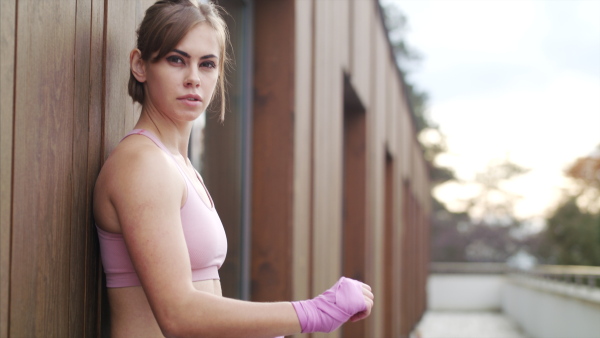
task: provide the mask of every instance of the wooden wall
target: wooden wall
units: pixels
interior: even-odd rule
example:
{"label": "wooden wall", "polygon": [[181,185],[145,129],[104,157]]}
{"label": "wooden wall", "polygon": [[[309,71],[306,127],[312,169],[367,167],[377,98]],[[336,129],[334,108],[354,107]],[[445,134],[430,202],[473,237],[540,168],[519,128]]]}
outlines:
{"label": "wooden wall", "polygon": [[292,223],[293,201],[293,149],[294,145],[293,120],[294,89],[292,80],[294,75],[294,3],[289,1],[256,0],[254,7],[254,88],[252,158],[252,190],[251,287],[251,301],[277,301],[290,300],[292,296],[292,247],[293,235]]}
{"label": "wooden wall", "polygon": [[[294,184],[293,295],[299,298],[316,295],[330,286],[342,272],[360,277],[373,286],[378,297],[372,317],[361,325],[349,325],[347,329],[327,335],[314,333],[313,337],[336,336],[395,337],[408,334],[425,310],[425,290],[428,242],[429,182],[427,169],[419,146],[411,112],[406,99],[403,81],[393,59],[377,1],[352,0],[333,1],[295,0],[295,61],[294,86],[295,93],[294,126]],[[353,95],[353,105],[359,107],[364,120],[364,133],[359,133],[348,117],[348,91]],[[364,216],[362,227],[348,223],[347,217],[358,219]],[[360,149],[360,138],[364,138],[364,157],[361,161],[356,149]],[[364,179],[364,191],[360,192],[360,179]],[[356,198],[353,193],[362,194],[361,198]]]}
{"label": "wooden wall", "polygon": [[0,336],[28,337],[39,336],[94,336],[100,334],[101,312],[101,277],[96,236],[91,214],[91,193],[100,165],[124,132],[132,127],[136,115],[134,107],[126,93],[128,53],[134,45],[135,29],[145,9],[151,1],[81,0],[15,1],[3,0],[1,11],[1,146],[1,253]]}

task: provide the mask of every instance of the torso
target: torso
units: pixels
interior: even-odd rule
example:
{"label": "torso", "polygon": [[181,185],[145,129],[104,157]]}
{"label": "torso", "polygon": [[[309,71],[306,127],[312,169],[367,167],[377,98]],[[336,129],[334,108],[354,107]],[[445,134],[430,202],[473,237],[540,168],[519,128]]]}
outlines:
{"label": "torso", "polygon": [[[145,294],[141,286],[136,287],[118,288],[112,288],[108,289],[108,294],[111,316],[111,337],[115,338],[124,337],[164,337],[153,314]],[[219,280],[206,280],[202,281],[193,282],[194,287],[198,290],[210,293],[215,295],[222,296],[221,285]]]}
{"label": "torso", "polygon": [[[162,333],[154,316],[142,286],[134,286],[132,287],[108,288],[108,298],[110,307],[111,337],[163,337]],[[103,177],[102,171],[97,180],[97,187],[94,193],[94,210],[96,223],[103,230],[116,233],[121,233],[121,229],[116,212],[110,201],[109,193],[104,190],[102,180],[109,176],[105,172]],[[182,156],[174,155],[174,159],[184,171],[201,199],[209,208],[214,207],[205,187],[190,162]],[[218,279],[194,281],[193,285],[197,290],[217,295],[222,296],[221,284]],[[145,137],[136,138],[131,137],[120,143],[117,148],[123,145],[127,147],[135,147],[137,142],[152,142]],[[195,193],[184,188],[186,183],[181,179],[182,190],[181,207],[185,204],[188,194]],[[109,172],[111,170],[123,170],[113,163],[102,169]],[[172,174],[181,177],[180,171],[174,169]]]}

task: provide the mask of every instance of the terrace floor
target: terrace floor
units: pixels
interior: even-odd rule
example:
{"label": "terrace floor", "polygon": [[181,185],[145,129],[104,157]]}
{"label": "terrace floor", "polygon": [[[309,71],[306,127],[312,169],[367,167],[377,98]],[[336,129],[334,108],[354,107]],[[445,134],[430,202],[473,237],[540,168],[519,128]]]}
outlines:
{"label": "terrace floor", "polygon": [[411,335],[411,338],[525,338],[527,337],[515,322],[500,312],[486,311],[436,311],[428,310],[425,314],[415,330]]}

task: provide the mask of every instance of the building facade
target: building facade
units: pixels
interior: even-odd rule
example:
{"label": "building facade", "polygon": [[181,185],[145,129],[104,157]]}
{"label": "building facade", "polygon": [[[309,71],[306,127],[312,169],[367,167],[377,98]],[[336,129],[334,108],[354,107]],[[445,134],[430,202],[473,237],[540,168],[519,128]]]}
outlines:
{"label": "building facade", "polygon": [[[218,3],[227,10],[235,65],[229,71],[228,111],[222,124],[209,111],[193,130],[189,156],[202,173],[227,231],[229,248],[227,260],[220,273],[225,296],[258,301],[276,301],[312,298],[331,286],[342,275],[362,280],[372,285],[376,299],[372,316],[366,321],[349,324],[329,335],[313,333],[312,337],[406,337],[425,310],[425,286],[428,257],[429,174],[415,130],[402,79],[391,52],[377,0],[223,0]],[[1,185],[0,336],[100,336],[106,334],[109,321],[91,207],[91,194],[99,167],[124,134],[133,127],[140,110],[127,95],[128,54],[135,44],[135,30],[151,0],[77,0],[1,1],[0,181]]]}

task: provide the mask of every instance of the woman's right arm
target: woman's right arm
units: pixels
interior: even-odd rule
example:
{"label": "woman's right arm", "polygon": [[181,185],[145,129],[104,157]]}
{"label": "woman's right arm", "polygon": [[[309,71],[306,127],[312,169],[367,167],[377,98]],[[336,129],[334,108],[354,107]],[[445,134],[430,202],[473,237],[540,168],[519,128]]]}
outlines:
{"label": "woman's right arm", "polygon": [[132,261],[155,317],[165,336],[240,337],[271,337],[301,332],[298,316],[291,302],[261,303],[241,301],[220,297],[194,289],[192,282],[190,261],[180,219],[180,208],[186,187],[173,162],[158,147],[151,146],[121,151],[107,183],[110,200],[116,212],[123,236]]}

